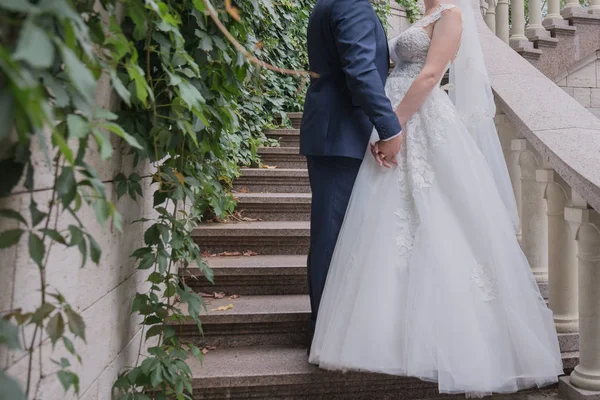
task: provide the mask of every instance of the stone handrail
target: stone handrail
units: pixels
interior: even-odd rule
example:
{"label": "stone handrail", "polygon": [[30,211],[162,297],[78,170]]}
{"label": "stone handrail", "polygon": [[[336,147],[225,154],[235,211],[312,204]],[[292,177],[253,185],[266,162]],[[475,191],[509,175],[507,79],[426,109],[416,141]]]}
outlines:
{"label": "stone handrail", "polygon": [[[540,287],[546,287],[549,306],[553,312],[558,335],[579,335],[579,362],[569,377],[561,377],[560,392],[569,399],[591,398],[600,394],[600,128],[600,120],[514,50],[514,43],[508,44],[508,5],[506,1],[487,0],[493,4],[485,10],[478,0],[471,0],[473,8],[478,11],[478,28],[486,64],[497,105],[496,122],[520,213],[521,229],[517,236],[528,259],[534,276]],[[524,22],[521,7],[524,0],[514,0],[512,4],[513,16],[513,35],[521,35]],[[541,34],[541,16],[538,10],[530,14],[530,34]],[[556,13],[559,0],[549,0],[550,12]],[[530,9],[539,5],[539,1],[530,1]],[[593,0],[593,6],[600,5],[600,0]]]}
{"label": "stone handrail", "polygon": [[500,107],[522,134],[571,187],[575,190],[596,210],[600,210],[600,121],[580,104],[492,33],[484,24],[480,24],[479,29],[485,59],[492,86]]}

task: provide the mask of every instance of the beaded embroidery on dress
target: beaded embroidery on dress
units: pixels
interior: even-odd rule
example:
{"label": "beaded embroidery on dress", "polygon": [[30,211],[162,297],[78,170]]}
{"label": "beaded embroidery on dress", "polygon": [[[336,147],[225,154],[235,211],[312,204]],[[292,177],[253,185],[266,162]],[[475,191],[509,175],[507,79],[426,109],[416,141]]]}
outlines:
{"label": "beaded embroidery on dress", "polygon": [[[516,239],[513,226],[484,157],[445,91],[435,88],[418,112],[408,121],[397,167],[388,170],[378,165],[367,150],[353,192],[331,265],[320,307],[309,361],[323,368],[337,370],[359,370],[414,377],[436,382],[441,393],[465,393],[470,396],[510,392],[554,383],[562,372],[562,362],[551,311],[547,307]],[[388,43],[395,66],[386,84],[386,92],[395,108],[424,66],[431,40],[423,28],[439,20],[452,5],[444,4]],[[374,131],[372,141],[378,137]]]}

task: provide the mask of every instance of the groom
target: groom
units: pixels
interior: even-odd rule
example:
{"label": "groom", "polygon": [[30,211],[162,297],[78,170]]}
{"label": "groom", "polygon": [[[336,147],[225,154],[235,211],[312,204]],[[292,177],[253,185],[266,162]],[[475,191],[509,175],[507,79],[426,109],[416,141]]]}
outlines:
{"label": "groom", "polygon": [[311,236],[308,260],[308,280],[312,312],[310,329],[314,332],[317,314],[330,263],[352,190],[373,129],[377,130],[380,139],[374,153],[379,163],[388,166],[387,161],[393,163],[401,142],[401,127],[384,90],[389,64],[389,53],[385,31],[369,0],[318,0],[310,17],[307,35],[310,69],[320,75],[312,80],[306,96],[300,135],[300,153],[306,156],[312,195]]}

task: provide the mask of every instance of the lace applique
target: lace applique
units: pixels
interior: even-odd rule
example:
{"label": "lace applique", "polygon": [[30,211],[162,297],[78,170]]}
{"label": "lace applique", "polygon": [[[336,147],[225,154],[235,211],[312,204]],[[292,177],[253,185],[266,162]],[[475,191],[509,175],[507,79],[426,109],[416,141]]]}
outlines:
{"label": "lace applique", "polygon": [[481,264],[476,264],[473,269],[471,277],[472,280],[481,290],[484,302],[488,302],[493,301],[496,297],[496,283],[494,270],[489,266],[485,266]]}

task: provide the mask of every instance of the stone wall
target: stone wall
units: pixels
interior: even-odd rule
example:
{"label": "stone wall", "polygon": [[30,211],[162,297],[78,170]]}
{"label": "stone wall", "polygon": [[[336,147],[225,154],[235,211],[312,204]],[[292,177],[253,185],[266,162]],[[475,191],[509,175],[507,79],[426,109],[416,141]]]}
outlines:
{"label": "stone wall", "polygon": [[582,105],[595,115],[600,118],[600,51],[599,51],[584,59],[569,69],[567,73],[557,79],[557,84]]}
{"label": "stone wall", "polygon": [[410,23],[408,19],[405,11],[403,7],[398,4],[395,0],[390,0],[391,13],[388,19],[389,26],[388,33],[388,38],[392,39],[410,26]]}
{"label": "stone wall", "polygon": [[[87,229],[99,243],[103,251],[99,266],[89,262],[82,268],[79,250],[56,245],[51,249],[47,272],[47,281],[50,293],[60,292],[85,320],[87,341],[75,340],[75,346],[82,356],[82,365],[70,357],[73,369],[80,377],[80,399],[90,400],[111,399],[111,387],[119,372],[135,363],[142,336],[138,319],[132,318],[130,313],[133,296],[144,289],[146,274],[136,271],[134,261],[130,256],[133,250],[143,245],[143,233],[149,224],[131,224],[135,219],[152,216],[152,196],[148,195],[136,202],[127,197],[117,200],[115,185],[112,181],[117,172],[132,173],[126,147],[118,140],[113,140],[114,155],[110,161],[101,161],[95,152],[90,152],[87,161],[95,166],[106,185],[109,198],[116,204],[122,215],[124,232],[120,233],[112,224],[102,227],[97,223],[93,210],[84,207],[79,214]],[[33,312],[40,301],[40,280],[37,266],[32,263],[28,255],[27,241],[24,235],[18,246],[0,252],[0,311],[20,309]],[[39,359],[39,342],[35,353],[33,389],[36,394],[29,397],[41,400],[71,399],[76,398],[72,391],[66,397],[55,373],[57,367],[50,362],[68,354],[60,344],[53,350],[45,332],[42,344],[42,368],[46,377],[38,384]],[[36,161],[36,189],[32,195],[42,210],[46,210],[51,195],[54,178],[47,159],[38,152]],[[7,373],[23,382],[27,376],[28,358],[25,352],[4,352],[0,348],[0,368],[6,368]],[[30,194],[22,187],[18,187],[11,196],[0,200],[0,207],[20,210],[25,217],[29,215]],[[97,91],[97,104],[109,107],[113,98],[106,79],[101,79]],[[149,193],[151,171],[147,164],[135,171],[143,178],[143,188]],[[73,221],[64,214],[58,222],[59,230],[64,229]],[[0,219],[0,231],[17,227],[5,219]],[[32,332],[27,333],[28,341]]]}

